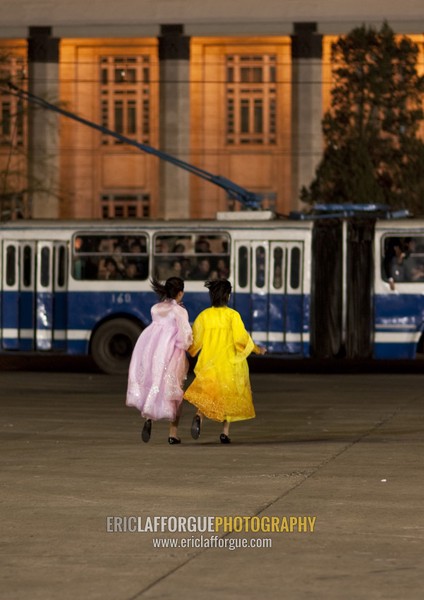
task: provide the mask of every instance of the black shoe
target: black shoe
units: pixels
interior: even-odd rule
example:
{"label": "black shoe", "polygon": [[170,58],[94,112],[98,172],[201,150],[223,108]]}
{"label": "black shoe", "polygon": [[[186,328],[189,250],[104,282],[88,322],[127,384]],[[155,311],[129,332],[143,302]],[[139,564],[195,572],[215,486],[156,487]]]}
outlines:
{"label": "black shoe", "polygon": [[223,432],[220,436],[220,442],[223,444],[229,444],[231,443],[231,439],[225,434]]}
{"label": "black shoe", "polygon": [[200,434],[201,424],[201,420],[199,415],[195,415],[192,422],[191,429],[191,434],[192,438],[196,440],[199,438]]}
{"label": "black shoe", "polygon": [[181,439],[174,437],[168,437],[168,442],[170,445],[179,444],[181,443]]}
{"label": "black shoe", "polygon": [[141,433],[141,437],[142,441],[146,443],[149,442],[151,435],[152,423],[150,419],[146,419]]}

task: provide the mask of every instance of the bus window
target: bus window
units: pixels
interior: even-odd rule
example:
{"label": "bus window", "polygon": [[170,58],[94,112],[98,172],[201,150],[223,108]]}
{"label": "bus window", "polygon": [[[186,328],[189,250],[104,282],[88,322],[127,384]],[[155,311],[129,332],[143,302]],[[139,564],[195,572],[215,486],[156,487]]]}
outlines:
{"label": "bus window", "polygon": [[199,234],[195,236],[195,253],[197,257],[197,263],[190,276],[191,279],[204,279],[205,273],[209,279],[219,278],[226,279],[229,277],[229,237],[225,234],[213,235],[209,234]]}
{"label": "bus window", "polygon": [[64,246],[60,246],[57,250],[58,255],[57,258],[57,284],[60,288],[64,286],[66,278],[66,251]]}
{"label": "bus window", "polygon": [[13,246],[8,246],[6,253],[6,284],[9,286],[14,286],[16,282],[16,248]]}
{"label": "bus window", "polygon": [[382,278],[386,281],[391,279],[395,282],[411,283],[424,281],[424,236],[406,237],[391,236],[384,238],[382,269]]}
{"label": "bus window", "polygon": [[172,254],[180,254],[191,253],[192,247],[192,241],[191,236],[185,235],[176,235],[159,235],[155,237],[155,254],[169,255]]}
{"label": "bus window", "polygon": [[294,247],[291,251],[290,274],[290,285],[292,289],[298,289],[300,284],[300,250],[298,247]]}
{"label": "bus window", "polygon": [[40,283],[42,287],[48,287],[50,283],[50,248],[44,246],[41,250],[41,264],[40,279]]}
{"label": "bus window", "polygon": [[227,234],[211,234],[207,233],[195,234],[170,233],[155,236],[154,245],[153,272],[158,279],[163,280],[173,276],[177,276],[189,281],[202,281],[215,278],[227,278],[229,274],[229,239]]}
{"label": "bus window", "polygon": [[238,250],[238,284],[240,288],[245,288],[248,284],[248,248],[244,246],[240,246]]}
{"label": "bus window", "polygon": [[273,253],[273,275],[272,284],[275,289],[281,289],[283,284],[283,248],[275,247]]}
{"label": "bus window", "polygon": [[192,239],[190,235],[184,234],[174,234],[170,235],[156,235],[154,242],[154,247],[153,270],[155,275],[159,280],[163,281],[172,276],[179,277],[186,279],[191,269],[191,264],[189,256],[192,252]]}
{"label": "bus window", "polygon": [[144,280],[148,278],[149,272],[148,245],[147,235],[133,234],[129,233],[124,235],[106,234],[89,234],[79,233],[73,238],[72,273],[75,280]]}
{"label": "bus window", "polygon": [[265,260],[265,249],[262,247],[257,247],[255,252],[256,268],[256,279],[255,284],[257,288],[263,288],[265,284],[265,267],[266,269]]}
{"label": "bus window", "polygon": [[23,274],[22,283],[25,288],[30,287],[32,283],[32,250],[31,246],[25,245],[23,249]]}

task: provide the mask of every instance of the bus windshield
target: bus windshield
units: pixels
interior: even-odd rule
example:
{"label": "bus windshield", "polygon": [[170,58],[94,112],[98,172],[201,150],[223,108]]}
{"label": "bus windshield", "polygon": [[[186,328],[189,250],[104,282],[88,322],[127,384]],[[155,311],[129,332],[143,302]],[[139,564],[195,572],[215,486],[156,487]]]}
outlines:
{"label": "bus windshield", "polygon": [[149,261],[147,249],[147,235],[135,235],[95,234],[77,233],[73,239],[72,274],[75,280],[147,280],[149,269]]}

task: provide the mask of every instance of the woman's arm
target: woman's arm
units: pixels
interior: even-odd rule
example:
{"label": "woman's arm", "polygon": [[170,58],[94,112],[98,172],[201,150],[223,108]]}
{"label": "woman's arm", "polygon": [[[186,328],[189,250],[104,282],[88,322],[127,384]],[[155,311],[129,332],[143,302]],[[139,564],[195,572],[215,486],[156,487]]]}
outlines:
{"label": "woman's arm", "polygon": [[201,313],[196,319],[193,325],[193,341],[191,345],[188,349],[189,354],[194,357],[201,350],[203,343],[204,328],[203,323],[203,318]]}
{"label": "woman's arm", "polygon": [[266,353],[266,349],[262,347],[255,344],[245,328],[243,322],[239,313],[235,311],[232,322],[234,343],[238,354],[240,354],[247,357],[250,353],[260,354],[262,355]]}
{"label": "woman's arm", "polygon": [[182,349],[187,350],[192,343],[193,339],[192,329],[191,329],[188,316],[188,313],[186,309],[178,305],[176,312],[176,320],[178,329],[176,346]]}

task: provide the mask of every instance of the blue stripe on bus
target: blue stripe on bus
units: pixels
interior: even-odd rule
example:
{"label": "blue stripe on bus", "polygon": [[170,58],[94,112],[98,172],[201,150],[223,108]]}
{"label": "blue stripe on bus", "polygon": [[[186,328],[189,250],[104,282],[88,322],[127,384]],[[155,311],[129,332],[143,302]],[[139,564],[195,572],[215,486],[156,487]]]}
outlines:
{"label": "blue stripe on bus", "polygon": [[[9,319],[3,319],[3,323],[8,322],[8,329],[33,330],[35,340],[37,327],[39,332],[78,330],[92,331],[99,322],[117,314],[138,319],[145,326],[151,322],[150,310],[152,305],[157,302],[157,296],[150,291],[136,293],[77,292],[55,292],[53,303],[51,293],[38,293],[35,300],[33,292],[3,292],[3,311]],[[309,355],[309,342],[301,342],[301,334],[309,334],[308,324],[304,317],[309,314],[310,296],[277,294],[261,295],[237,294],[237,307],[248,329],[255,338],[255,332],[281,334],[285,332],[299,335],[299,341],[287,341],[271,340],[266,344],[269,352]],[[211,305],[207,291],[199,293],[187,292],[184,298],[184,303],[192,323],[200,312]],[[67,350],[71,353],[88,353],[88,340],[55,339],[54,334],[50,345],[52,350]],[[32,350],[35,342],[24,338],[19,340],[5,337],[2,344],[5,349],[18,348],[22,350]],[[12,321],[7,313],[15,311],[19,301],[23,308],[19,321],[17,313]],[[38,342],[38,348],[45,351],[49,342],[45,344]],[[33,304],[37,302],[36,323]]]}
{"label": "blue stripe on bus", "polygon": [[416,343],[391,343],[385,342],[383,343],[374,343],[373,350],[373,357],[376,359],[393,359],[397,360],[408,359],[414,359],[416,355]]}
{"label": "blue stripe on bus", "polygon": [[375,325],[415,325],[418,330],[422,330],[424,323],[424,294],[400,294],[392,293],[390,294],[376,294],[374,297],[374,303]]}
{"label": "blue stripe on bus", "polygon": [[[423,331],[424,323],[424,296],[420,294],[392,293],[388,294],[378,294],[374,295],[375,335],[387,335],[387,341],[375,341],[373,355],[377,359],[412,359],[416,357],[417,339]],[[391,334],[393,338],[405,335],[405,341],[390,339]]]}

